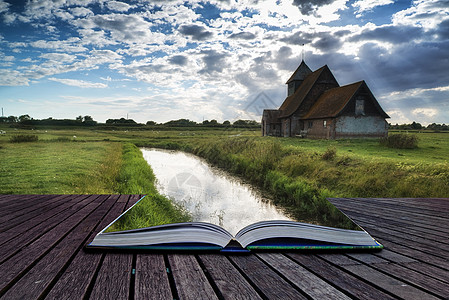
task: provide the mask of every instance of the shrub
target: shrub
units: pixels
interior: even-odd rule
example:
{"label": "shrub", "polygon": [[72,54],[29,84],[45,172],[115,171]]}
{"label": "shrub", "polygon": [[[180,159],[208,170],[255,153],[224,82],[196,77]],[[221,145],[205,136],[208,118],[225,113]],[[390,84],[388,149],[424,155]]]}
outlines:
{"label": "shrub", "polygon": [[36,135],[15,135],[10,138],[10,142],[13,143],[31,142],[35,142],[38,141],[38,136]]}
{"label": "shrub", "polygon": [[322,154],[321,158],[324,160],[332,160],[336,157],[336,153],[337,151],[335,147],[330,147]]}
{"label": "shrub", "polygon": [[389,137],[381,138],[380,140],[380,144],[391,148],[404,149],[410,149],[417,148],[418,146],[418,138],[416,135],[412,135],[400,133],[401,134],[394,134],[387,136]]}

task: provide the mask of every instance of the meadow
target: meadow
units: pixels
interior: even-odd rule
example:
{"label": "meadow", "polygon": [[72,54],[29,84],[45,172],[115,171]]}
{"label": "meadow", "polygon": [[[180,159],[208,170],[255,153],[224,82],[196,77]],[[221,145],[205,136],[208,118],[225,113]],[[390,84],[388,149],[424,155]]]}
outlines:
{"label": "meadow", "polygon": [[[28,194],[33,193],[116,193],[147,194],[161,197],[154,188],[154,176],[136,146],[142,146],[181,150],[193,153],[257,186],[292,214],[322,215],[323,221],[338,222],[338,214],[329,213],[329,204],[325,197],[449,197],[449,133],[413,132],[419,140],[417,149],[393,149],[381,145],[377,139],[319,140],[261,137],[258,130],[233,129],[229,130],[220,128],[203,130],[185,128],[161,130],[156,129],[136,130],[126,129],[112,130],[60,128],[44,128],[33,130],[2,128],[7,133],[0,135],[0,193]],[[39,141],[24,143],[11,143],[11,137],[21,134],[36,135]],[[178,208],[172,207],[174,213],[168,218],[175,216],[182,220],[188,217]],[[150,210],[157,211],[155,206]]]}

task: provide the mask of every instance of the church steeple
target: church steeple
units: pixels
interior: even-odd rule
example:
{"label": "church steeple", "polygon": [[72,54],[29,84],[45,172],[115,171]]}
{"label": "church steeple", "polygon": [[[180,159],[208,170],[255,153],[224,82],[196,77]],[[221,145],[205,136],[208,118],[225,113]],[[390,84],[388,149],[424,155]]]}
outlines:
{"label": "church steeple", "polygon": [[306,64],[303,59],[299,66],[286,83],[287,84],[288,84],[288,96],[292,95],[298,88],[304,80],[312,71]]}

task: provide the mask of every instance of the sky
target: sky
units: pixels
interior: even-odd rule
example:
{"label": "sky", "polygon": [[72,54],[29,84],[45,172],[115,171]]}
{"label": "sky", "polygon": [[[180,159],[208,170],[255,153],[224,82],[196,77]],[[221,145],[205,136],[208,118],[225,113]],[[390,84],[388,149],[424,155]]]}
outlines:
{"label": "sky", "polygon": [[42,0],[36,1],[0,0],[0,105],[5,116],[27,114],[36,119],[74,119],[78,116],[91,115],[95,121],[104,122],[108,119],[129,118],[141,123],[151,120],[160,123],[183,118],[198,122],[214,119],[219,121],[243,119],[260,120],[263,108],[278,108],[286,97],[287,87],[285,83],[303,59],[313,71],[327,64],[341,86],[365,79],[377,100],[390,117],[389,123],[449,123],[449,0],[398,0],[288,0],[266,1],[255,0],[169,1]]}

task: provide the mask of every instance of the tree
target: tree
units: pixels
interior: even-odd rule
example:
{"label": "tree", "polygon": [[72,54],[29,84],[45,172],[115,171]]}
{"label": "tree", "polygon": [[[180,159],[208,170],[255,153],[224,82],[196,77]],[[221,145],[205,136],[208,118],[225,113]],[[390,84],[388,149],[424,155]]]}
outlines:
{"label": "tree", "polygon": [[418,130],[422,129],[422,125],[420,123],[416,123],[415,121],[411,124],[411,128],[413,129],[417,129]]}
{"label": "tree", "polygon": [[156,125],[158,124],[154,121],[148,121],[147,120],[146,125],[154,126],[152,125]]}
{"label": "tree", "polygon": [[15,116],[8,116],[8,123],[14,123],[18,122],[18,118]]}
{"label": "tree", "polygon": [[19,122],[23,122],[31,120],[31,117],[27,114],[25,115],[23,115],[19,116]]}
{"label": "tree", "polygon": [[223,123],[223,125],[227,125],[227,126],[231,124],[229,120],[225,120]]}
{"label": "tree", "polygon": [[84,122],[89,121],[93,121],[93,118],[91,116],[87,115],[85,116],[84,117]]}
{"label": "tree", "polygon": [[77,117],[76,116],[76,121],[81,122],[83,121],[83,117],[81,115]]}

